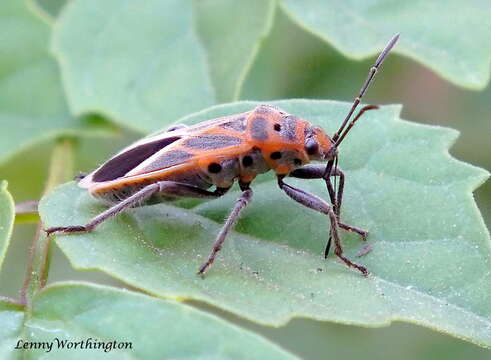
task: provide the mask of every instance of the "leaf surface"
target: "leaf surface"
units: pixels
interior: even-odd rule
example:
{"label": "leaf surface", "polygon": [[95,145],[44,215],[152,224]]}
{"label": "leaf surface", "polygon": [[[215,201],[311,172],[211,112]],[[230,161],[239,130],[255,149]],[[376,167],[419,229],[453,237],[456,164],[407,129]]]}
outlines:
{"label": "leaf surface", "polygon": [[[194,274],[205,260],[223,221],[238,195],[237,189],[220,199],[202,203],[188,210],[165,204],[135,208],[104,223],[90,234],[57,236],[57,243],[76,268],[101,270],[149,293],[164,297],[198,299],[262,324],[281,325],[293,317],[303,317],[368,326],[382,326],[396,320],[418,323],[487,346],[491,346],[491,305],[488,298],[491,288],[490,239],[470,192],[489,176],[485,171],[451,158],[447,150],[457,136],[457,131],[414,124],[399,119],[400,106],[385,106],[380,110],[367,113],[346,139],[340,151],[340,165],[348,175],[342,216],[343,222],[370,230],[368,241],[374,249],[362,258],[356,258],[356,252],[364,246],[354,234],[342,233],[342,239],[347,255],[368,267],[372,275],[366,278],[343,265],[333,255],[325,261],[321,254],[328,236],[328,219],[298,205],[279,190],[271,173],[263,175],[252,185],[255,196],[204,280]],[[81,225],[106,208],[72,182],[59,188],[41,202],[40,211],[46,226]],[[290,112],[321,126],[332,135],[350,104],[328,101],[288,100],[274,103]],[[186,124],[242,112],[254,107],[256,103],[243,102],[214,107],[184,119]],[[286,178],[288,183],[327,198],[323,181]]]}

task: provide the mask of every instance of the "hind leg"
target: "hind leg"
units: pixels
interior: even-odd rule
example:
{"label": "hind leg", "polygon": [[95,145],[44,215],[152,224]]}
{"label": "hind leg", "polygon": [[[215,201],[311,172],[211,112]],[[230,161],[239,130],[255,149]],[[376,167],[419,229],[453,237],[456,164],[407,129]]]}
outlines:
{"label": "hind leg", "polygon": [[90,232],[103,222],[113,216],[147,199],[155,193],[165,193],[173,196],[182,197],[211,198],[216,198],[221,196],[229,189],[218,188],[213,192],[185,184],[168,181],[162,181],[147,186],[103,212],[95,217],[85,225],[57,227],[52,227],[44,230],[49,235],[58,232],[66,233],[79,232]]}

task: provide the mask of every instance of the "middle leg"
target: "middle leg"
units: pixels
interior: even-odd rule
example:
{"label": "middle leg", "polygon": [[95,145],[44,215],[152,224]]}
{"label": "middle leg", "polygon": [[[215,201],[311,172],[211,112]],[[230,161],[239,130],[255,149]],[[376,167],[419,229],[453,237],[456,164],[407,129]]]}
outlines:
{"label": "middle leg", "polygon": [[244,188],[242,194],[241,194],[229,215],[224,225],[218,235],[215,241],[211,252],[208,257],[207,261],[200,267],[197,273],[199,275],[203,275],[208,268],[214,261],[218,252],[220,251],[223,244],[228,234],[233,228],[236,224],[242,210],[247,206],[251,199],[253,194],[251,188]]}

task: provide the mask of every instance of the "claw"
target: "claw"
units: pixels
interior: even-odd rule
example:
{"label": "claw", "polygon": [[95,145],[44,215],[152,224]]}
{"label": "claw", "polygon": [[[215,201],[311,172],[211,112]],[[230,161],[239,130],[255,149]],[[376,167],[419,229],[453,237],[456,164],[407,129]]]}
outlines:
{"label": "claw", "polygon": [[48,236],[55,232],[62,232],[66,233],[79,232],[87,232],[91,230],[86,228],[86,226],[69,226],[67,227],[52,227],[44,230]]}

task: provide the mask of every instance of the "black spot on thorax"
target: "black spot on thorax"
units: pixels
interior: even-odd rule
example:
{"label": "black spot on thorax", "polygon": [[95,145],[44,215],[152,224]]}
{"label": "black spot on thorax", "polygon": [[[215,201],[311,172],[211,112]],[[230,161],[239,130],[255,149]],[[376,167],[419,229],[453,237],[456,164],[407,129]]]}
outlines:
{"label": "black spot on thorax", "polygon": [[208,171],[213,174],[217,174],[218,173],[222,170],[222,166],[220,164],[213,162],[208,165]]}
{"label": "black spot on thorax", "polygon": [[248,167],[252,165],[253,163],[253,158],[249,155],[247,155],[242,158],[242,164],[244,167]]}
{"label": "black spot on thorax", "polygon": [[276,160],[281,159],[282,155],[281,152],[277,151],[270,153],[270,158],[274,160]]}

